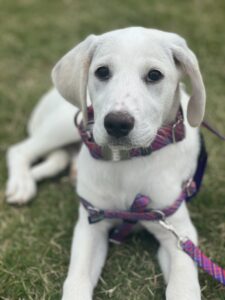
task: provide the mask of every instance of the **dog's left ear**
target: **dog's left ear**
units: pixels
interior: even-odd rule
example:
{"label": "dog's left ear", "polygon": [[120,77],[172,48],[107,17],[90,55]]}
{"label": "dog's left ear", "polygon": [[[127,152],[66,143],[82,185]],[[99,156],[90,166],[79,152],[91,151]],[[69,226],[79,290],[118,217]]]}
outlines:
{"label": "dog's left ear", "polygon": [[186,43],[184,39],[179,36],[175,34],[171,34],[172,38],[171,39],[171,48],[173,56],[175,60],[181,67],[184,73],[189,76],[192,88],[192,94],[188,103],[187,116],[189,123],[192,127],[196,127],[200,126],[202,121],[203,121],[205,110],[206,94],[204,85],[201,73],[199,68],[198,61],[195,55],[189,48]]}
{"label": "dog's left ear", "polygon": [[59,92],[66,100],[75,105],[81,109],[83,113],[83,119],[86,123],[87,115],[87,87],[89,67],[97,44],[97,36],[93,35],[90,35],[83,41],[62,57],[52,70],[52,79],[55,86]]}

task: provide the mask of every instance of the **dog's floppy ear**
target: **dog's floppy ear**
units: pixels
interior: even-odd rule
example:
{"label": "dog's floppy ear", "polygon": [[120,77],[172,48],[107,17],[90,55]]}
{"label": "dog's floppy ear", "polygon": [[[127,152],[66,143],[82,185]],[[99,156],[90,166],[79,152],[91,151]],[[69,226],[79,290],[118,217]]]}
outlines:
{"label": "dog's floppy ear", "polygon": [[97,37],[93,35],[89,35],[86,39],[71,50],[65,55],[61,58],[55,66],[52,71],[52,79],[55,86],[61,95],[68,101],[73,104],[77,106],[82,110],[83,114],[84,121],[85,121],[87,112],[86,111],[87,103],[86,105],[87,91],[88,73],[90,64],[96,47],[96,41]]}
{"label": "dog's floppy ear", "polygon": [[175,60],[181,67],[184,73],[189,76],[192,88],[192,94],[188,103],[187,116],[189,123],[192,127],[196,127],[200,126],[201,122],[203,121],[205,110],[206,93],[201,73],[199,68],[198,61],[195,55],[188,47],[184,39],[179,36],[174,34],[171,43],[171,48],[173,56]]}

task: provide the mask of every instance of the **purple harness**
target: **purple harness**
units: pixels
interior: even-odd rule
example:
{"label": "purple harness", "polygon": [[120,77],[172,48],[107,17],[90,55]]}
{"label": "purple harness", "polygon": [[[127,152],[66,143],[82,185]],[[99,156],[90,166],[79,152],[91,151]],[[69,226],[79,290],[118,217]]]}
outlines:
{"label": "purple harness", "polygon": [[164,217],[168,217],[175,213],[182,203],[184,201],[195,193],[196,193],[196,183],[192,180],[186,183],[182,191],[179,196],[174,203],[170,206],[161,210],[157,210],[147,209],[148,204],[152,201],[150,198],[144,195],[138,194],[135,199],[129,211],[106,210],[102,210],[95,207],[90,203],[84,199],[80,197],[80,201],[88,212],[89,216],[88,219],[90,224],[93,224],[103,220],[104,219],[116,219],[123,220],[122,224],[115,228],[110,232],[109,237],[110,241],[119,244],[123,242],[126,237],[130,234],[135,224],[139,221],[158,221],[162,219],[162,214]]}
{"label": "purple harness", "polygon": [[[190,240],[182,237],[178,234],[173,226],[167,222],[166,218],[175,213],[184,201],[188,201],[197,194],[200,188],[207,163],[207,154],[203,138],[201,135],[201,146],[195,175],[184,184],[182,191],[178,197],[171,206],[158,210],[149,209],[147,208],[152,199],[144,195],[140,194],[136,196],[132,205],[129,210],[124,211],[118,210],[103,210],[95,207],[88,201],[79,196],[80,201],[88,213],[88,219],[90,224],[94,224],[105,219],[117,219],[122,220],[121,224],[111,230],[109,234],[109,241],[119,244],[123,242],[125,238],[129,235],[138,221],[150,221],[157,222],[166,229],[170,231],[174,234],[178,241],[181,249],[187,253],[199,266],[225,286],[225,270],[214,263],[202,253],[200,249]],[[183,114],[181,108],[177,114],[175,122],[159,129],[155,139],[149,147],[143,148],[136,148],[120,153],[120,160],[124,160],[134,158],[140,156],[145,156],[170,144],[182,141],[185,137],[185,127],[183,121]],[[77,119],[78,113],[75,117],[75,123],[79,131],[81,137],[86,146],[87,146],[92,157],[96,159],[107,160],[114,160],[110,149],[103,148],[95,143],[92,132],[92,128],[94,121],[94,113],[92,107],[88,107],[88,123],[85,129],[82,123],[78,124]],[[225,141],[225,138],[210,126],[206,121],[201,124],[221,139]]]}

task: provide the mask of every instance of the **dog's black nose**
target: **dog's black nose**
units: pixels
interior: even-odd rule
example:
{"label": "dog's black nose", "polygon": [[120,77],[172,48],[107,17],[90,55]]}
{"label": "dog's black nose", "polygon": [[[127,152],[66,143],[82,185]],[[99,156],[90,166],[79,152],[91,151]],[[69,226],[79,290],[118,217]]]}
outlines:
{"label": "dog's black nose", "polygon": [[118,138],[122,137],[127,136],[132,129],[133,129],[135,120],[134,119],[129,113],[125,112],[111,112],[106,115],[104,121],[104,126],[108,134],[114,137]]}

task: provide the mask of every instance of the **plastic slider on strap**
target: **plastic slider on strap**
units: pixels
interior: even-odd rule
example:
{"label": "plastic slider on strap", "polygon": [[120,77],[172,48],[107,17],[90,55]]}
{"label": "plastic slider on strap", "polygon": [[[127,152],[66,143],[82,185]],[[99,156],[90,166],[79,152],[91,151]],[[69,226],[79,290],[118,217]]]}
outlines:
{"label": "plastic slider on strap", "polygon": [[94,207],[88,206],[87,209],[89,213],[88,219],[89,223],[90,224],[94,224],[99,222],[103,220],[104,218],[104,211],[96,208]]}

